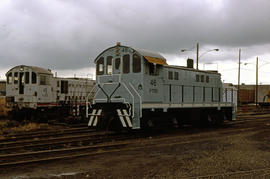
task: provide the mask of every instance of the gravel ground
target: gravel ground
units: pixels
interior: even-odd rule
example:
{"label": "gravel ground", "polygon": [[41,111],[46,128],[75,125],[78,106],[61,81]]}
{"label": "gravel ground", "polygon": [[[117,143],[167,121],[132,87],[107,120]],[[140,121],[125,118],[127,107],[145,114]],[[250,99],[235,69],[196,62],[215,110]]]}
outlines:
{"label": "gravel ground", "polygon": [[[263,119],[260,123],[249,121],[249,124],[242,123],[238,123],[230,127],[202,129],[193,128],[191,129],[180,129],[176,132],[172,134],[168,134],[168,139],[164,140],[155,137],[146,139],[139,142],[130,150],[78,158],[70,160],[64,160],[55,162],[45,163],[41,165],[27,165],[20,167],[5,169],[0,169],[0,178],[270,178],[270,114],[268,118]],[[261,117],[254,116],[255,121]]]}

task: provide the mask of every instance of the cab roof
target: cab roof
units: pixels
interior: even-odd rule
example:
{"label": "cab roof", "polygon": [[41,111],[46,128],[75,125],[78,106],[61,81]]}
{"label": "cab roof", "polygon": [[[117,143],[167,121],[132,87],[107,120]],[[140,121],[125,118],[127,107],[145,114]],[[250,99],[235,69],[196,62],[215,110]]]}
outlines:
{"label": "cab roof", "polygon": [[162,65],[167,65],[166,59],[159,53],[148,50],[135,48],[130,47],[126,46],[123,46],[119,44],[116,44],[118,45],[109,48],[105,50],[97,56],[95,60],[94,59],[95,64],[98,58],[99,59],[100,56],[107,51],[112,49],[114,48],[116,49],[120,47],[128,48],[135,52],[136,52],[140,55],[144,57],[148,62]]}
{"label": "cab roof", "polygon": [[26,69],[24,68],[30,69],[34,72],[36,72],[38,74],[43,74],[52,75],[51,70],[42,68],[40,67],[35,66],[19,65],[20,66],[16,66],[10,69],[6,74],[6,75],[10,72],[15,69],[19,69],[17,70],[20,71],[20,69]]}

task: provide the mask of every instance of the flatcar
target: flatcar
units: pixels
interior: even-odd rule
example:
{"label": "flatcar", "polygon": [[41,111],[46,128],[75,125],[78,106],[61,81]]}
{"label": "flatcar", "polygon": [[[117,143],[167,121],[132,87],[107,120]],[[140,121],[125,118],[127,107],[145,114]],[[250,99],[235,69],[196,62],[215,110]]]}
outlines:
{"label": "flatcar", "polygon": [[86,101],[86,97],[95,85],[95,81],[85,78],[60,78],[53,75],[51,70],[33,66],[20,65],[12,68],[6,74],[7,79],[6,83],[6,105],[11,111],[11,116],[18,120],[30,119],[33,120],[42,120],[47,119],[53,116],[57,116],[62,119],[68,117],[85,118]]}
{"label": "flatcar", "polygon": [[136,129],[157,127],[161,127],[169,125],[180,126],[184,124],[211,124],[216,125],[220,124],[225,120],[235,120],[236,103],[235,98],[236,92],[232,89],[226,89],[222,87],[221,74],[216,71],[210,71],[198,70],[193,68],[193,60],[187,59],[187,67],[168,65],[165,58],[158,53],[146,50],[138,49],[118,44],[105,50],[97,56],[94,61],[96,65],[96,84],[94,88],[95,96],[92,102],[88,101],[87,106],[86,115],[89,120],[88,126],[101,129]]}

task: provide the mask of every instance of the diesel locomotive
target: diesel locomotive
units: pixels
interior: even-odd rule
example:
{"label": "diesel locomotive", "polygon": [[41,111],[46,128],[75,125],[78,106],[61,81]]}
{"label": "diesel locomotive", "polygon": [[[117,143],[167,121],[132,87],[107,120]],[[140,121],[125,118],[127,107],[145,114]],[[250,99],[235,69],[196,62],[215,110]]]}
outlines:
{"label": "diesel locomotive", "polygon": [[119,42],[117,45],[107,49],[98,55],[94,61],[96,65],[96,84],[93,89],[95,95],[92,102],[87,101],[86,117],[89,119],[88,126],[101,129],[118,129],[122,128],[129,129],[136,129],[156,127],[160,127],[168,125],[173,125],[180,126],[184,124],[208,124],[219,125],[225,120],[234,120],[236,107],[236,91],[232,88],[224,88],[221,79],[221,74],[216,71],[197,70],[193,68],[193,60],[187,59],[187,67],[168,65],[166,60],[161,54],[146,50],[123,46]]}
{"label": "diesel locomotive", "polygon": [[27,119],[32,120],[46,120],[53,116],[57,116],[59,118],[69,117],[80,118],[85,118],[86,111],[86,97],[95,85],[95,81],[94,80],[79,78],[60,78],[52,75],[51,70],[33,66],[20,65],[12,68],[6,74],[7,79],[6,83],[6,105],[11,111],[11,117],[17,120],[23,120]]}

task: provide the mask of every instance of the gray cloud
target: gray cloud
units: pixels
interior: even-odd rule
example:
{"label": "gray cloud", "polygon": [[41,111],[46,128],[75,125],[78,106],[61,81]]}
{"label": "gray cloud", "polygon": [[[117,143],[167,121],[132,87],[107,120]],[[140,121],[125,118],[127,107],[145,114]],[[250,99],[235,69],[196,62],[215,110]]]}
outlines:
{"label": "gray cloud", "polygon": [[2,67],[23,64],[28,64],[59,69],[76,69],[88,66],[93,66],[93,59],[106,48],[112,46],[119,40],[125,45],[158,51],[164,54],[179,54],[179,50],[185,48],[191,49],[195,47],[196,42],[200,42],[202,51],[212,47],[223,49],[218,53],[212,53],[204,57],[206,61],[219,60],[237,60],[238,48],[243,48],[245,58],[267,54],[270,42],[269,30],[270,26],[270,16],[269,12],[270,4],[269,0],[259,0],[255,1],[249,0],[198,0],[186,1],[182,0],[156,1],[104,1],[95,1],[53,0],[49,1],[41,0],[12,0],[14,1],[4,0],[0,2],[0,63]]}

